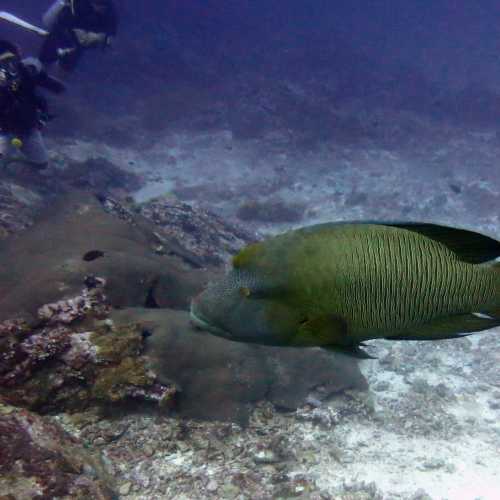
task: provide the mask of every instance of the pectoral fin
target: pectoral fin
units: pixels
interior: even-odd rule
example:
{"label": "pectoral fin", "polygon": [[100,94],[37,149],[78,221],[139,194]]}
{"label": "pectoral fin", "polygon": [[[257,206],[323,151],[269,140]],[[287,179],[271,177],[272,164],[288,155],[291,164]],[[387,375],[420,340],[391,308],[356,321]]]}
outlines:
{"label": "pectoral fin", "polygon": [[341,317],[333,314],[326,314],[309,319],[305,318],[302,322],[296,334],[293,339],[293,345],[312,346],[341,345],[347,343],[347,324]]}
{"label": "pectoral fin", "polygon": [[292,345],[299,346],[318,346],[330,351],[344,354],[359,359],[374,359],[365,352],[359,346],[364,344],[353,344],[348,337],[348,328],[347,324],[343,318],[337,315],[331,314],[327,314],[308,319],[304,319],[292,341]]}

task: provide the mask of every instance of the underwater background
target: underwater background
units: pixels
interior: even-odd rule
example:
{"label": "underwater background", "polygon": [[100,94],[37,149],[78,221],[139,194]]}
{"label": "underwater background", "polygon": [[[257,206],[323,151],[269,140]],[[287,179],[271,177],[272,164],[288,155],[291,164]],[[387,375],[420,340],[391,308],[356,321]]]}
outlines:
{"label": "underwater background", "polygon": [[[423,342],[370,341],[369,353],[377,359],[357,360],[315,349],[283,349],[234,343],[195,331],[188,322],[189,300],[229,266],[230,257],[246,244],[291,229],[321,222],[353,220],[424,221],[465,228],[500,239],[500,128],[499,2],[431,1],[313,1],[116,0],[120,23],[112,48],[87,52],[79,66],[65,81],[68,88],[63,96],[47,96],[54,118],[43,131],[50,153],[50,167],[41,172],[19,163],[0,170],[0,493],[8,498],[252,499],[429,500],[495,500],[500,498],[500,343],[497,329],[460,339]],[[51,2],[2,0],[0,8],[37,25]],[[37,54],[40,38],[0,20],[1,37],[18,43],[25,55]]]}

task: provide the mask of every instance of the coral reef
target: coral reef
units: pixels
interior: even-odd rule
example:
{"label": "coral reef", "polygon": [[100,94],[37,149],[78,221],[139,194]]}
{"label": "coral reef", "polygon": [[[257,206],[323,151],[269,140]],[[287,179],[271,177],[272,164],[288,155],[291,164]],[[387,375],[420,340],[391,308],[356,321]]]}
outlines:
{"label": "coral reef", "polygon": [[39,308],[37,315],[42,322],[49,325],[64,324],[69,324],[78,319],[84,318],[86,314],[91,311],[97,317],[105,317],[109,309],[106,303],[106,297],[104,293],[104,289],[106,285],[106,280],[93,276],[87,276],[84,281],[85,287],[79,296],[58,301],[54,303],[46,304]]}
{"label": "coral reef", "polygon": [[80,295],[70,299],[41,307],[39,311],[41,322],[38,327],[31,327],[21,321],[5,321],[0,324],[0,394],[11,404],[45,412],[50,411],[73,410],[98,404],[103,405],[131,400],[168,404],[176,392],[174,384],[161,384],[147,366],[147,359],[142,355],[144,338],[142,328],[135,324],[125,325],[119,329],[111,328],[112,323],[106,319],[109,308],[105,301],[101,287],[85,288]]}
{"label": "coral reef", "polygon": [[[38,309],[45,304],[67,299],[78,295],[86,281],[98,276],[106,281],[106,295],[109,304],[113,307],[154,305],[164,307],[187,307],[191,296],[200,290],[210,275],[208,271],[193,268],[197,257],[166,236],[161,238],[163,253],[158,253],[158,239],[154,225],[139,215],[133,215],[114,201],[114,213],[109,213],[110,198],[100,197],[107,208],[93,195],[86,193],[75,193],[64,196],[44,212],[35,226],[17,237],[5,240],[0,247],[0,258],[3,264],[0,270],[0,321],[15,318],[22,318],[28,321],[38,321]],[[101,257],[88,259],[88,255],[101,255]]]}
{"label": "coral reef", "polygon": [[220,265],[226,261],[230,255],[234,254],[244,245],[256,239],[256,235],[234,225],[229,224],[220,217],[203,209],[196,209],[189,205],[172,198],[159,198],[147,202],[140,206],[140,213],[159,226],[158,232],[163,237],[175,240],[184,248],[188,250],[196,256],[201,265]]}
{"label": "coral reef", "polygon": [[66,432],[53,420],[7,404],[0,399],[0,496],[4,499],[58,498],[62,500],[84,499],[109,500],[114,499],[113,482],[99,457],[86,449],[81,441]]}

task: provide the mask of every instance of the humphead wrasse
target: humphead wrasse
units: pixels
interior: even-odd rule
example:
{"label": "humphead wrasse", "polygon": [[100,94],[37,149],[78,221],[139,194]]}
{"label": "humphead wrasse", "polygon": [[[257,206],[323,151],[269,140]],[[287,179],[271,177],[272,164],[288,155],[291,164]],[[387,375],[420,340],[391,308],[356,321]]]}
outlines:
{"label": "humphead wrasse", "polygon": [[191,318],[196,325],[214,334],[236,341],[282,346],[323,347],[359,357],[369,357],[360,347],[363,341],[381,338],[395,340],[434,340],[454,338],[500,325],[500,263],[493,262],[500,254],[500,242],[475,232],[425,223],[357,223],[320,224],[288,232],[248,246],[232,259],[232,268],[222,280],[211,284],[191,303]]}

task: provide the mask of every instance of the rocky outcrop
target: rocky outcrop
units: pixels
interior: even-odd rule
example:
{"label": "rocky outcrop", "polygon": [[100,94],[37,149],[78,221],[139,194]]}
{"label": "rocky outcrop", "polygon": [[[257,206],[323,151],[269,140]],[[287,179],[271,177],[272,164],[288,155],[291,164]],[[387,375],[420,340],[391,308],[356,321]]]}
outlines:
{"label": "rocky outcrop", "polygon": [[210,274],[203,270],[196,256],[171,239],[158,236],[153,225],[147,220],[105,197],[96,197],[87,193],[78,193],[65,196],[43,213],[36,225],[28,232],[24,232],[0,243],[0,321],[19,317],[35,324],[39,319],[38,310],[42,305],[79,295],[87,279],[98,277],[107,280],[106,294],[109,304],[114,307],[145,306],[184,308],[188,306],[191,296],[202,288]]}
{"label": "rocky outcrop", "polygon": [[13,407],[0,400],[0,497],[5,500],[24,499],[48,499],[57,498],[62,500],[85,499],[108,500],[116,498],[113,492],[111,480],[106,472],[100,459],[85,448],[79,440],[67,433],[52,419],[40,416],[26,410]]}
{"label": "rocky outcrop", "polygon": [[44,324],[35,328],[22,321],[5,321],[0,324],[0,395],[11,404],[44,412],[81,409],[93,405],[103,407],[132,400],[168,405],[172,400],[177,388],[172,384],[161,384],[154,373],[147,367],[148,361],[143,355],[144,339],[142,327],[135,324],[125,325],[119,329],[113,328],[110,320],[106,320],[108,310],[101,287],[83,290],[81,295],[68,300],[46,305],[39,310],[44,316]]}
{"label": "rocky outcrop", "polygon": [[78,309],[74,304],[85,304],[81,297],[73,301],[73,309],[64,302],[44,306],[43,310],[54,312],[45,325],[34,329],[21,321],[0,323],[0,395],[11,404],[43,412],[72,411],[93,407],[108,409],[113,405],[131,403],[148,403],[161,409],[172,409],[191,418],[247,422],[249,414],[258,401],[268,401],[280,409],[293,410],[311,400],[320,400],[347,389],[363,389],[367,385],[354,360],[315,349],[274,348],[231,342],[196,330],[189,324],[188,312],[165,309],[128,309],[112,312],[110,317],[105,316],[103,303],[97,299],[86,309]]}
{"label": "rocky outcrop", "polygon": [[142,215],[156,224],[161,237],[174,241],[197,257],[197,261],[203,265],[221,265],[228,260],[229,256],[234,254],[244,245],[256,239],[257,235],[228,223],[222,218],[217,215],[181,202],[173,198],[161,198],[144,203],[139,209]]}
{"label": "rocky outcrop", "polygon": [[148,333],[145,344],[145,353],[149,366],[163,384],[174,384],[179,390],[176,396],[176,409],[184,415],[195,418],[214,419],[246,423],[249,414],[258,401],[268,401],[278,408],[286,410],[293,410],[311,400],[321,400],[348,389],[366,389],[366,383],[355,360],[318,349],[302,349],[259,346],[233,342],[199,331],[190,325],[188,315],[185,311],[134,309],[113,312],[112,317],[116,326],[134,323],[141,324]]}

